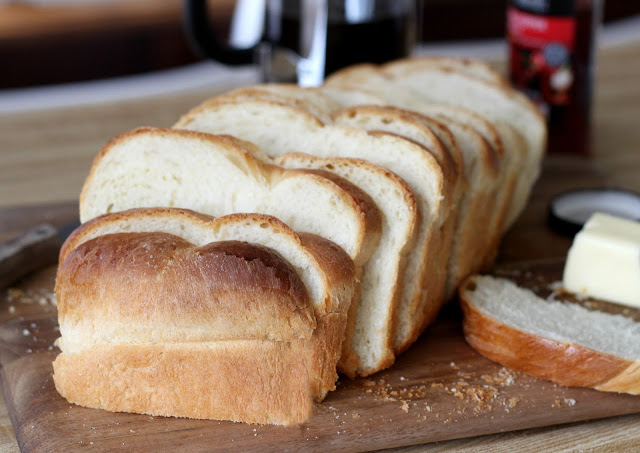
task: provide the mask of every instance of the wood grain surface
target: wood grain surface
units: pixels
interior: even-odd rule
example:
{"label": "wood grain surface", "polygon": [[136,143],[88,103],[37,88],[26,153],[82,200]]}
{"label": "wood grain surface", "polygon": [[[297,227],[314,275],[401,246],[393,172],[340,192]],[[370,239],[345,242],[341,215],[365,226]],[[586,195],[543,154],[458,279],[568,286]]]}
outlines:
{"label": "wood grain surface", "polygon": [[[112,135],[142,125],[169,126],[181,114],[207,97],[228,88],[212,86],[210,90],[125,102],[32,112],[0,117],[0,206],[6,207],[0,213],[0,238],[45,221],[61,225],[77,216],[76,199],[93,157]],[[527,210],[504,239],[500,253],[500,261],[508,263],[563,257],[571,241],[546,229],[546,211],[549,199],[559,191],[580,187],[618,187],[640,192],[640,65],[634,64],[640,57],[640,43],[611,49],[599,54],[594,122],[594,155],[587,159],[555,156],[546,160],[542,177],[535,189]],[[637,451],[640,440],[640,415],[630,415],[587,422],[573,423],[465,438],[393,450],[401,451]],[[30,304],[11,305],[0,302],[0,321],[23,316],[36,315],[42,308],[34,294]],[[0,403],[0,451],[19,451],[5,406]],[[453,378],[455,372],[444,362],[435,364],[445,378]],[[384,401],[401,417],[409,417],[413,412],[405,413],[398,402]],[[579,411],[581,400],[575,397],[576,405],[563,408],[549,407],[548,411]],[[183,433],[184,442],[198,440],[188,430]],[[401,381],[392,381],[390,374],[388,384],[397,389]],[[412,384],[426,376],[411,374]],[[431,432],[435,423],[419,424]],[[61,419],[58,430],[69,430]],[[429,335],[418,344],[429,345]],[[515,382],[524,382],[527,377],[519,377]],[[389,423],[380,417],[381,426]],[[35,278],[53,278],[38,274]],[[186,444],[174,444],[176,449]],[[117,438],[116,427],[111,427]],[[442,397],[452,397],[445,392]]]}

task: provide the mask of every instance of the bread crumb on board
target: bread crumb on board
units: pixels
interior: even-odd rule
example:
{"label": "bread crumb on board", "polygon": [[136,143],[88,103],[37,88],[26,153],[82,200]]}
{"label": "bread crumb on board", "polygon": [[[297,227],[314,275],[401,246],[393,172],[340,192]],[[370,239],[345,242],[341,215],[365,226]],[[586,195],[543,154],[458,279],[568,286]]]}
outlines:
{"label": "bread crumb on board", "polygon": [[[521,374],[505,367],[498,368],[494,373],[478,374],[464,369],[464,364],[450,362],[448,368],[454,371],[441,380],[435,382],[431,379],[425,380],[416,380],[405,375],[396,378],[389,375],[365,378],[359,381],[361,391],[367,395],[385,403],[398,403],[397,407],[405,414],[415,414],[417,420],[424,421],[438,419],[446,423],[457,422],[461,415],[469,415],[478,416],[483,413],[498,410],[510,413],[524,401],[524,396],[508,389],[514,385]],[[445,402],[448,397],[454,398],[453,402]]]}
{"label": "bread crumb on board", "polygon": [[552,407],[558,408],[567,407],[572,407],[576,405],[576,400],[572,398],[563,398],[562,400],[558,399],[556,399],[552,405]]}
{"label": "bread crumb on board", "polygon": [[9,303],[8,310],[11,313],[15,313],[15,304],[19,303],[28,304],[38,304],[42,306],[52,305],[53,306],[57,306],[57,299],[55,293],[45,288],[40,288],[36,290],[32,289],[23,290],[23,289],[12,287],[7,289],[7,293],[6,298]]}

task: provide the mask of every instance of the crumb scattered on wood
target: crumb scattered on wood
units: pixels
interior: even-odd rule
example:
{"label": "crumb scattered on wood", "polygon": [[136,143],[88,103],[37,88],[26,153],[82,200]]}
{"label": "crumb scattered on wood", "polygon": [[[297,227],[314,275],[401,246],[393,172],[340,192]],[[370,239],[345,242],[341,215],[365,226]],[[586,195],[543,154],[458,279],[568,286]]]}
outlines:
{"label": "crumb scattered on wood", "polygon": [[42,306],[50,305],[57,306],[57,299],[55,293],[45,288],[35,289],[27,289],[26,291],[19,288],[7,288],[7,301],[9,304],[8,309],[10,313],[15,313],[15,303],[34,304],[36,303]]}
{"label": "crumb scattered on wood", "polygon": [[[438,419],[441,415],[444,423],[457,422],[460,415],[471,414],[478,415],[484,412],[495,410],[511,411],[522,402],[523,396],[508,390],[517,380],[519,373],[504,367],[498,369],[493,373],[478,375],[454,362],[449,362],[449,368],[453,370],[453,380],[451,374],[441,381],[421,381],[415,378],[410,380],[403,376],[395,379],[386,375],[378,378],[366,378],[361,381],[363,394],[370,395],[380,401],[385,402],[399,403],[399,408],[402,412],[415,414],[418,420]],[[453,403],[442,404],[443,393],[455,399]]]}

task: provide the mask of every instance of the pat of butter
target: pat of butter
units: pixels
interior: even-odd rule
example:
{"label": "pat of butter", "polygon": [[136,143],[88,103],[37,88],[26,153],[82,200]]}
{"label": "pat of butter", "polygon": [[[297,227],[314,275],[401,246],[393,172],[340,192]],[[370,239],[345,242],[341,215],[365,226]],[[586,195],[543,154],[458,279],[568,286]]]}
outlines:
{"label": "pat of butter", "polygon": [[640,222],[624,219],[601,213],[594,213],[575,237],[568,254],[563,277],[563,284],[566,289],[573,293],[640,308]]}

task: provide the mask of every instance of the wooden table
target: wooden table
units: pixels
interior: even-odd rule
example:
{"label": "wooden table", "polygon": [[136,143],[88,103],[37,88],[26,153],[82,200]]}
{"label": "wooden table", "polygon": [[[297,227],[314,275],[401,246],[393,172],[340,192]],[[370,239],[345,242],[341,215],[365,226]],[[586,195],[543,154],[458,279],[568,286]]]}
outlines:
{"label": "wooden table", "polygon": [[[205,98],[228,87],[217,86],[205,91],[111,104],[24,113],[0,117],[0,209],[5,208],[0,218],[0,238],[27,226],[12,221],[6,208],[12,206],[56,203],[76,199],[93,157],[106,142],[116,134],[141,125],[169,126],[184,112]],[[559,191],[575,187],[612,186],[640,192],[640,66],[634,63],[640,59],[640,43],[611,49],[600,53],[596,88],[594,154],[589,159],[561,156],[547,159],[542,177],[535,189],[529,207],[503,242],[501,260],[510,261],[563,255],[571,241],[547,231],[544,221],[549,198]],[[400,451],[568,451],[578,449],[593,451],[634,451],[640,444],[640,414],[589,422],[520,431],[405,448]],[[4,404],[0,404],[0,452],[19,451]],[[533,231],[546,242],[523,246]]]}

